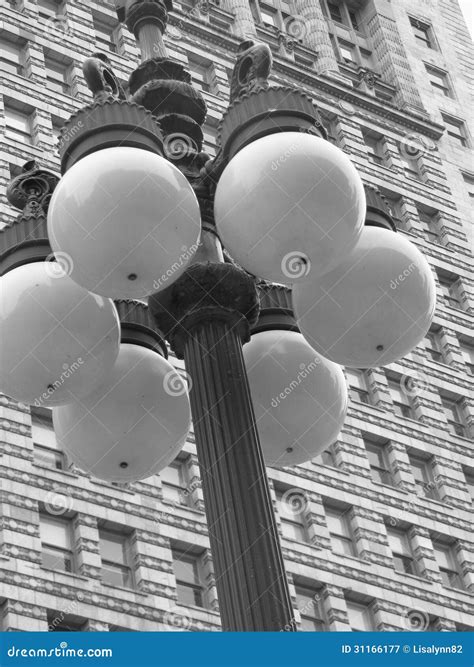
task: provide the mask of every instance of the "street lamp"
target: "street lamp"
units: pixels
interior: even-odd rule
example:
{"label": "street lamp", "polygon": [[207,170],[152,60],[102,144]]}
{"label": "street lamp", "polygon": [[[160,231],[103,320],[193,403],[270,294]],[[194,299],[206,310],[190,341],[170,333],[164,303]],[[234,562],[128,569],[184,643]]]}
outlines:
{"label": "street lamp", "polygon": [[[334,441],[342,427],[347,406],[347,394],[340,366],[347,348],[358,364],[369,345],[368,362],[379,361],[386,349],[404,353],[425,336],[434,304],[434,283],[424,259],[406,239],[398,240],[380,193],[364,187],[348,156],[328,142],[312,98],[297,89],[268,85],[272,55],[267,45],[242,42],[232,77],[230,104],[219,125],[219,152],[214,161],[201,151],[206,105],[183,66],[167,58],[162,38],[171,1],[117,3],[119,17],[137,37],[143,61],[130,77],[127,97],[102,53],[87,60],[83,70],[95,100],[65,123],[60,140],[62,178],[58,184],[44,171],[30,164],[8,189],[9,200],[23,210],[14,229],[4,231],[0,270],[5,282],[20,268],[48,259],[48,237],[59,263],[67,264],[68,279],[86,296],[71,296],[71,310],[92,298],[102,305],[114,298],[121,325],[121,346],[117,351],[115,327],[110,327],[116,357],[103,371],[102,380],[53,409],[56,433],[77,464],[108,480],[137,480],[164,468],[180,450],[189,428],[188,393],[167,360],[163,336],[184,364],[191,382],[190,399],[223,627],[227,630],[294,630],[295,623],[264,463],[283,467],[308,461]],[[398,295],[389,293],[383,310],[374,302],[371,278],[381,285],[405,264],[410,271]],[[369,304],[385,319],[381,328],[363,311],[361,328],[354,314],[367,289]],[[338,287],[339,308],[346,316],[338,320],[336,308],[319,310],[321,284],[329,294]],[[393,304],[419,322],[407,338]],[[397,348],[389,330],[391,318],[397,316],[396,335],[405,342]],[[59,351],[50,344],[46,368],[53,368]],[[26,355],[28,341],[19,338],[15,354]],[[12,282],[12,302],[25,292]],[[55,302],[54,286],[47,285],[49,300]],[[13,304],[3,323],[17,315]],[[84,389],[89,379],[76,368]],[[41,323],[31,316],[32,335]],[[132,299],[148,297],[148,307]],[[41,387],[53,381],[43,373]],[[409,277],[416,292],[409,299]],[[293,315],[292,284],[298,322]],[[8,374],[16,379],[17,365]],[[44,221],[49,206],[47,234]],[[39,223],[31,226],[35,212]]]}

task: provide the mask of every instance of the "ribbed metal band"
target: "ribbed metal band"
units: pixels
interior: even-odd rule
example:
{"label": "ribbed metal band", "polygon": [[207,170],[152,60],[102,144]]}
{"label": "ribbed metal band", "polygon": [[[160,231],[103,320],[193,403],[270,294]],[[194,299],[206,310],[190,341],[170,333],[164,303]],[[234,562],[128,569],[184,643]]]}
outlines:
{"label": "ribbed metal band", "polygon": [[299,332],[293,310],[291,294],[291,290],[288,286],[262,282],[257,285],[260,307],[259,317],[257,323],[251,328],[251,335],[261,332],[271,330],[285,330]]}
{"label": "ribbed metal band", "polygon": [[364,188],[366,196],[367,206],[367,211],[365,223],[366,226],[376,226],[391,230],[396,232],[397,230],[391,214],[390,208],[387,200],[375,186],[364,184]]}
{"label": "ribbed metal band", "polygon": [[141,345],[155,351],[165,358],[168,357],[167,347],[163,336],[153,319],[146,304],[140,301],[132,300],[115,300],[115,304],[121,324],[121,342]]}

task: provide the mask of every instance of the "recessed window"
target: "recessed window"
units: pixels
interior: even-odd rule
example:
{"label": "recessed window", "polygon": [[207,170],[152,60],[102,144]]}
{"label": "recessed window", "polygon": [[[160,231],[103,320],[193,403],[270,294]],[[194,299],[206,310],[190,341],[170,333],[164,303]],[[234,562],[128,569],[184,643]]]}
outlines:
{"label": "recessed window", "polygon": [[333,446],[331,445],[319,455],[313,459],[313,462],[322,464],[331,467],[338,467]]}
{"label": "recessed window", "polygon": [[400,380],[398,379],[388,377],[388,386],[392,401],[394,411],[397,416],[405,418],[415,419],[415,414],[407,394],[401,387]]}
{"label": "recessed window", "polygon": [[405,176],[418,179],[420,178],[420,174],[418,162],[417,158],[409,155],[406,148],[403,144],[399,142],[398,145],[399,157],[403,165]]}
{"label": "recessed window", "polygon": [[432,465],[430,460],[424,458],[410,451],[408,454],[411,467],[417,488],[418,495],[432,499],[439,500],[439,495],[436,484],[434,480]]}
{"label": "recessed window", "polygon": [[189,486],[187,478],[185,464],[180,461],[176,461],[163,470],[159,475],[161,480],[163,493],[163,498],[168,501],[178,504],[187,505],[191,505],[191,495],[188,486]]}
{"label": "recessed window", "polygon": [[448,422],[449,430],[454,434],[460,436],[465,437],[466,433],[466,429],[463,418],[463,412],[460,400],[456,400],[441,395],[441,401],[446,418]]}
{"label": "recessed window", "polygon": [[0,69],[10,74],[25,76],[25,65],[26,59],[24,46],[22,42],[8,39],[2,32],[0,39]]}
{"label": "recessed window", "polygon": [[48,610],[47,612],[48,632],[80,632],[84,631],[84,627],[86,622],[86,618],[81,618],[72,614],[67,613],[64,611],[58,611]]}
{"label": "recessed window", "polygon": [[450,139],[452,143],[459,145],[463,147],[468,147],[467,133],[466,128],[464,122],[460,120],[450,116],[442,112],[442,118],[446,127],[447,134]]}
{"label": "recessed window", "polygon": [[468,492],[474,504],[474,469],[463,468],[463,471]]}
{"label": "recessed window", "polygon": [[363,440],[370,466],[371,474],[373,481],[382,484],[389,485],[393,485],[393,479],[388,462],[387,444],[380,444],[365,437]]}
{"label": "recessed window", "polygon": [[461,303],[459,298],[458,289],[458,279],[447,275],[438,275],[441,295],[445,304],[452,308],[461,309]]}
{"label": "recessed window", "polygon": [[191,606],[206,607],[203,582],[203,578],[201,572],[201,555],[182,551],[177,549],[173,549],[173,567],[176,579],[177,587],[177,595],[178,603],[187,606]]}
{"label": "recessed window", "polygon": [[369,130],[362,129],[362,135],[366,148],[369,160],[374,163],[379,165],[383,165],[384,159],[382,149],[382,139],[381,135],[374,133]]}
{"label": "recessed window", "polygon": [[37,0],[38,12],[40,17],[45,19],[49,19],[58,17],[62,13],[63,0]]}
{"label": "recessed window", "polygon": [[367,376],[364,370],[346,368],[345,372],[348,385],[349,395],[353,401],[359,402],[367,404],[371,404],[371,399],[367,381]]}
{"label": "recessed window", "polygon": [[329,530],[331,541],[332,550],[336,553],[352,556],[357,556],[348,514],[348,510],[342,510],[338,508],[325,505],[326,522]]}
{"label": "recessed window", "polygon": [[72,545],[72,525],[69,519],[62,517],[56,517],[46,514],[40,514],[40,536],[42,548],[42,566],[45,568],[70,573],[74,572],[74,557]]}
{"label": "recessed window", "polygon": [[471,201],[471,203],[474,199],[474,175],[466,173],[462,173],[462,176],[467,188],[468,195]]}
{"label": "recessed window", "polygon": [[193,55],[188,55],[189,68],[193,85],[197,89],[204,92],[210,92],[211,74],[212,63],[204,60],[198,59]]}
{"label": "recessed window", "polygon": [[59,56],[54,55],[51,53],[45,55],[45,63],[47,84],[49,90],[63,94],[70,94],[71,78],[71,63],[62,61]]}
{"label": "recessed window", "polygon": [[342,13],[341,8],[341,6],[335,3],[331,2],[327,2],[327,5],[330,17],[333,21],[343,24],[344,22]]}
{"label": "recessed window", "polygon": [[392,528],[387,528],[387,532],[389,545],[392,552],[392,556],[395,570],[404,573],[415,575],[417,574],[417,570],[416,563],[414,559],[409,538],[406,532],[402,531],[398,531]]}
{"label": "recessed window", "polygon": [[464,588],[461,576],[459,570],[459,566],[453,546],[447,543],[443,543],[433,539],[433,545],[435,556],[442,579],[443,583],[446,587],[455,588],[459,589]]}
{"label": "recessed window", "polygon": [[441,363],[445,362],[444,361],[442,350],[441,339],[441,335],[439,331],[430,330],[426,335],[424,341],[425,345],[425,349],[428,354],[432,360]]}
{"label": "recessed window", "polygon": [[462,340],[460,342],[460,350],[464,360],[465,365],[466,365],[471,375],[474,375],[474,345],[466,341]]}
{"label": "recessed window", "polygon": [[24,144],[33,144],[32,131],[32,123],[31,112],[13,107],[6,103],[4,108],[6,126],[5,129],[5,137]]}
{"label": "recessed window", "polygon": [[102,568],[101,574],[103,582],[120,587],[133,588],[133,582],[132,571],[130,565],[130,535],[119,532],[107,530],[100,528],[99,531],[100,556],[101,556]]}
{"label": "recessed window", "polygon": [[432,87],[436,91],[441,93],[447,97],[453,97],[452,90],[449,83],[447,73],[443,71],[433,67],[425,64],[426,71],[428,76],[428,79]]}
{"label": "recessed window", "polygon": [[291,18],[299,15],[293,0],[250,0],[250,5],[253,17],[256,23],[273,28],[277,28],[284,31],[289,29],[291,32]]}
{"label": "recessed window", "polygon": [[417,19],[410,17],[410,23],[412,27],[414,35],[417,41],[424,46],[431,49],[435,49],[435,41],[433,35],[431,26]]}
{"label": "recessed window", "polygon": [[420,206],[417,206],[417,213],[424,232],[425,236],[430,242],[440,244],[440,234],[438,226],[438,218],[439,212],[437,211],[425,209]]}
{"label": "recessed window", "polygon": [[321,589],[312,588],[304,586],[295,585],[296,598],[301,620],[299,630],[307,632],[321,632],[327,629],[321,602]]}
{"label": "recessed window", "polygon": [[118,50],[114,35],[114,32],[117,25],[117,22],[110,19],[104,15],[93,14],[93,24],[95,35],[95,42],[98,49],[115,53],[117,53]]}
{"label": "recessed window", "polygon": [[350,626],[352,631],[357,632],[374,631],[374,623],[371,610],[369,606],[361,603],[346,599],[347,612]]}
{"label": "recessed window", "polygon": [[339,48],[340,54],[343,60],[347,63],[356,63],[357,61],[356,50],[354,45],[349,43],[344,42],[339,39],[338,45],[339,43]]}
{"label": "recessed window", "polygon": [[[277,500],[277,506],[281,524],[282,534],[288,539],[303,543],[308,541],[308,536],[304,516],[304,511],[299,512],[295,512],[291,505],[291,499],[286,496],[287,489],[280,488],[276,488],[275,492]],[[304,496],[303,490],[300,496]]]}
{"label": "recessed window", "polygon": [[61,470],[65,469],[65,459],[54,432],[52,420],[52,410],[45,408],[31,408],[32,428],[32,434],[35,462],[46,467]]}

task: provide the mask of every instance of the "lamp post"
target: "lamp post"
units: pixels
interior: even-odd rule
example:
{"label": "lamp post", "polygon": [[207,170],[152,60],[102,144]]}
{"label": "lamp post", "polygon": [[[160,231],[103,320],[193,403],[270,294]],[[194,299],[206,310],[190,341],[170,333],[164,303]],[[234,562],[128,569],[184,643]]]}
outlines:
{"label": "lamp post", "polygon": [[[104,55],[96,54],[85,62],[84,73],[95,100],[65,123],[60,140],[62,179],[57,184],[31,164],[8,190],[11,202],[28,211],[35,196],[42,224],[31,230],[24,210],[14,232],[5,232],[2,274],[32,300],[33,278],[13,273],[18,269],[43,273],[50,242],[58,260],[68,263],[63,289],[80,309],[91,293],[100,295],[83,315],[102,324],[80,343],[93,349],[90,377],[76,369],[77,385],[64,378],[65,398],[54,378],[64,347],[71,358],[69,337],[58,349],[54,332],[55,356],[35,368],[39,384],[54,387],[45,400],[54,406],[55,429],[83,467],[93,467],[84,439],[94,439],[105,464],[95,469],[108,479],[139,479],[167,465],[178,452],[187,431],[187,396],[179,390],[180,404],[169,404],[162,391],[174,371],[165,359],[164,336],[179,359],[183,359],[191,381],[190,399],[223,629],[244,631],[295,630],[291,601],[264,463],[290,466],[311,459],[338,437],[348,402],[342,372],[324,337],[318,337],[311,292],[345,261],[361,290],[366,276],[358,277],[360,238],[367,236],[366,202],[362,183],[348,157],[328,142],[315,105],[309,95],[290,87],[270,86],[271,52],[267,45],[242,42],[232,76],[230,104],[220,123],[216,160],[201,152],[206,105],[183,66],[167,57],[162,38],[171,0],[117,2],[118,16],[136,36],[142,55],[142,63],[132,74],[125,94]],[[428,329],[435,294],[421,255],[394,242],[389,215],[378,194],[372,192],[367,223],[378,227],[362,251],[372,260],[378,281],[377,246],[402,262],[408,255],[416,267],[411,271],[421,305],[410,346]],[[315,366],[310,392],[299,376],[285,410],[268,399],[276,387],[262,386],[254,367],[262,361],[260,375],[282,382],[306,364]],[[363,351],[368,363],[390,353],[392,333],[380,328]],[[15,397],[24,400],[29,364],[18,379],[18,364],[7,373]],[[56,304],[59,283],[44,279],[44,300]],[[122,327],[120,351],[115,319],[104,320],[103,311],[109,312],[114,298]],[[130,402],[141,399],[133,420],[127,412],[127,377],[133,378]],[[399,309],[412,318],[413,303],[402,289],[391,301],[404,297]],[[295,284],[298,325],[293,315],[290,288],[271,283]],[[18,308],[11,303],[4,319],[6,326],[18,321]],[[304,414],[293,417],[308,395],[313,402]],[[95,378],[93,359],[101,360],[102,384]],[[154,422],[159,438],[156,451],[149,447]],[[326,289],[327,294],[344,278],[336,275]],[[356,326],[349,303],[347,331]],[[149,297],[149,310],[131,300]],[[407,323],[399,314],[394,334]],[[22,346],[7,337],[10,352]],[[72,338],[77,321],[70,321],[68,330]],[[339,333],[334,313],[333,338]],[[48,236],[43,223],[48,211]],[[302,328],[313,347],[298,332]]]}

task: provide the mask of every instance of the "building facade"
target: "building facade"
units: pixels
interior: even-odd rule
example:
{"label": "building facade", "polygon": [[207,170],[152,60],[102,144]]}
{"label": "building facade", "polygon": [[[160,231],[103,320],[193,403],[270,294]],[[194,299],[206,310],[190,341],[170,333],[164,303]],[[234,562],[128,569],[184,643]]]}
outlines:
{"label": "building facade", "polygon": [[[187,66],[206,100],[205,151],[214,156],[217,125],[228,101],[230,76],[239,42],[247,36],[269,43],[275,60],[271,83],[296,85],[314,98],[323,115],[331,140],[351,157],[365,183],[377,186],[387,199],[399,230],[424,252],[437,280],[438,304],[432,327],[425,340],[401,362],[367,371],[347,371],[351,407],[339,440],[319,458],[293,469],[268,469],[294,606],[294,621],[298,630],[474,630],[474,546],[472,512],[474,500],[473,291],[469,222],[474,196],[473,129],[466,111],[472,107],[472,43],[456,0],[333,0],[175,0],[164,41],[170,56]],[[102,482],[71,466],[55,439],[48,409],[33,409],[0,395],[0,628],[4,631],[88,630],[93,631],[220,630],[218,604],[193,435],[175,462],[160,475],[125,487]],[[119,78],[125,82],[140,58],[133,38],[117,20],[112,1],[3,0],[0,9],[0,225],[10,225],[18,213],[8,205],[5,186],[28,159],[58,173],[57,137],[64,120],[91,99],[81,73],[81,62],[95,50],[106,52]]]}

